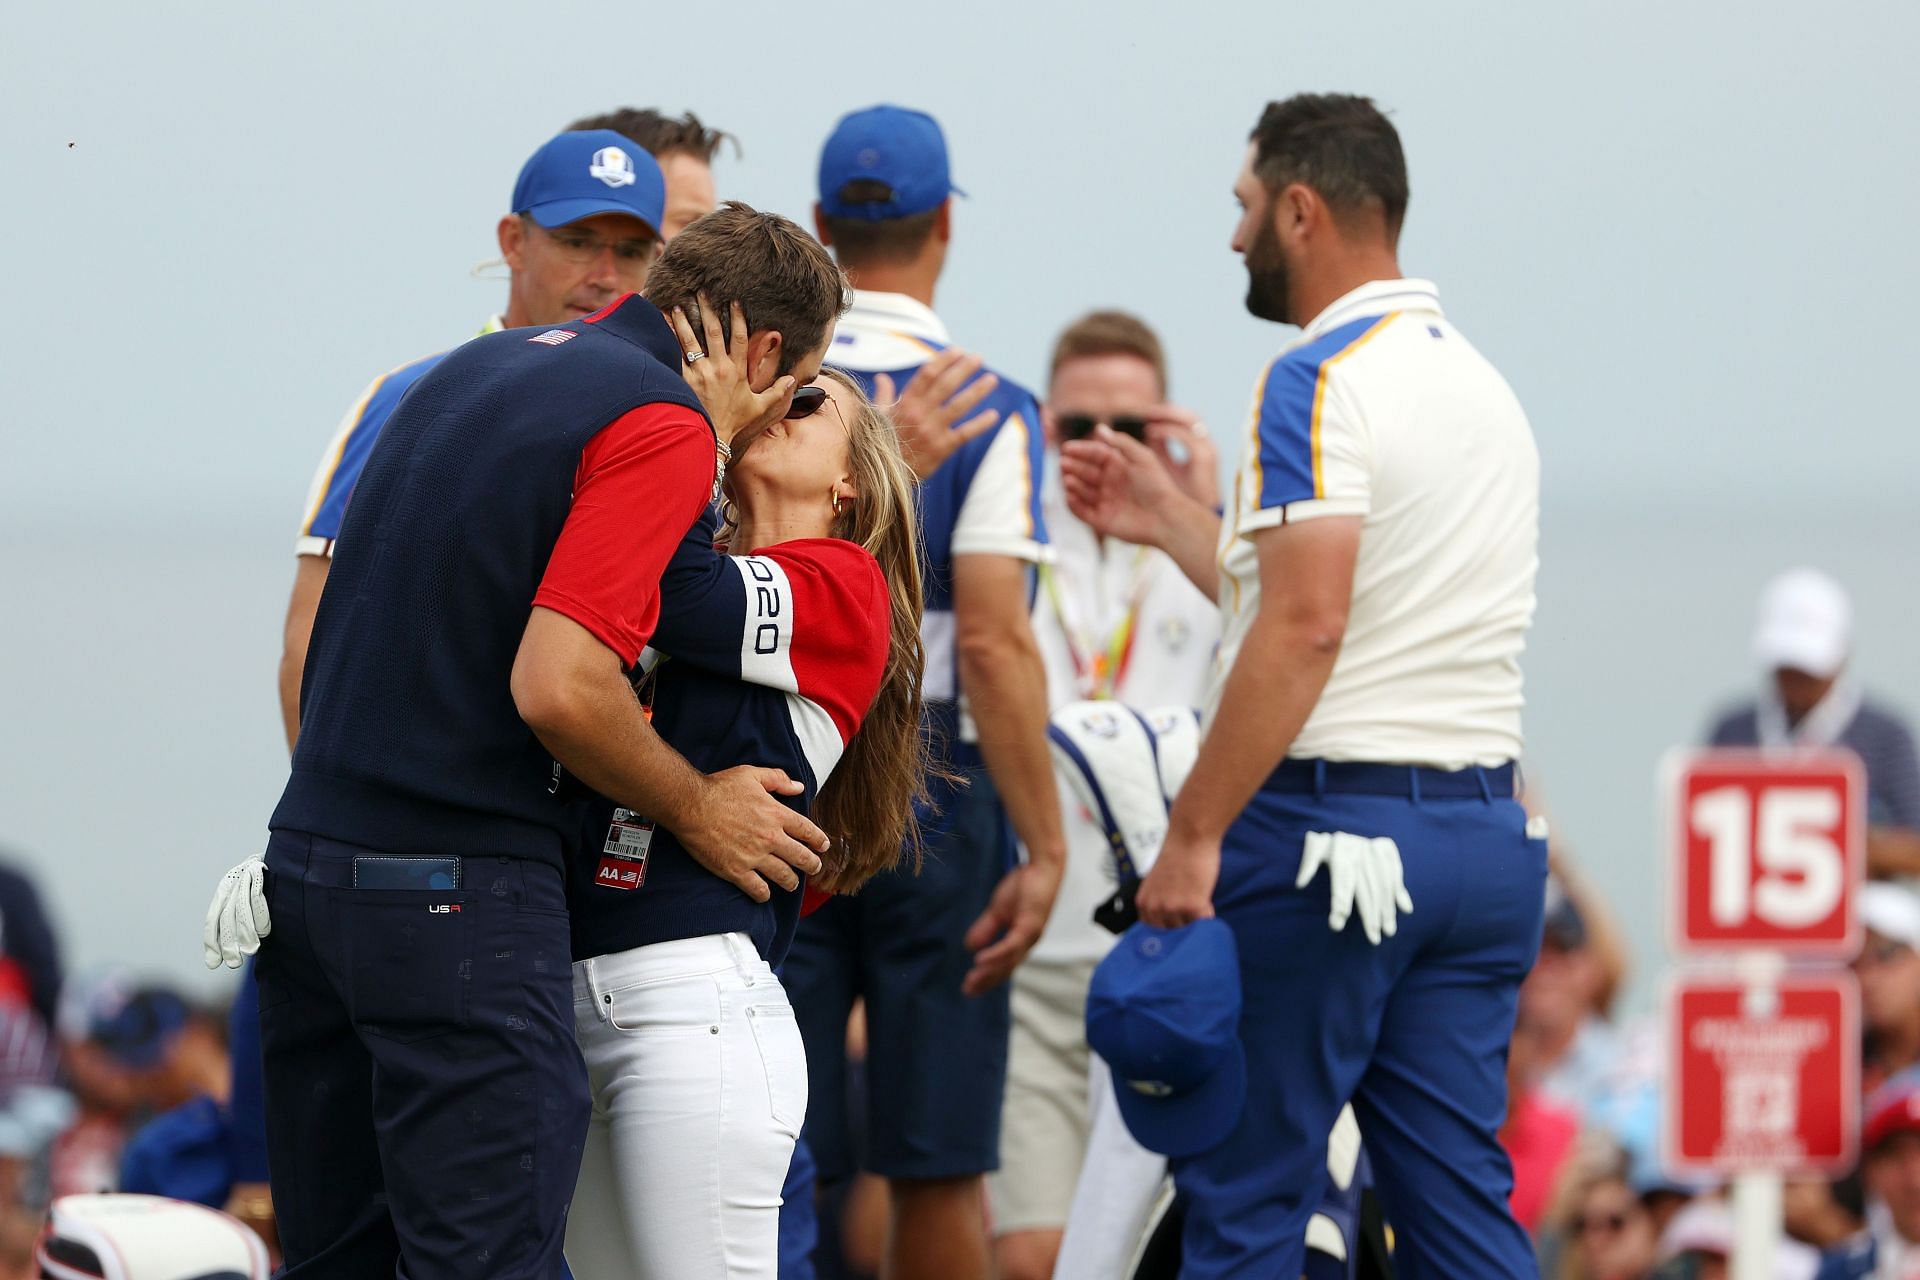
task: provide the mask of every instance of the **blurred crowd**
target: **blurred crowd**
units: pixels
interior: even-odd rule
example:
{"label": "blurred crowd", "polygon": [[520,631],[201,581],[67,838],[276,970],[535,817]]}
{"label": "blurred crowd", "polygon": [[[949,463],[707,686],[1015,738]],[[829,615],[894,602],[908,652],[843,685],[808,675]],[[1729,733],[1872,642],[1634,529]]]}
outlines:
{"label": "blurred crowd", "polygon": [[[1908,881],[1920,819],[1920,770],[1911,733],[1899,715],[1864,694],[1847,670],[1852,647],[1850,602],[1838,582],[1814,570],[1795,570],[1777,577],[1763,592],[1752,652],[1763,678],[1758,697],[1729,709],[1711,725],[1705,741],[1722,747],[1846,747],[1860,755],[1867,774],[1869,882],[1861,903],[1866,943],[1853,965],[1863,1000],[1862,1157],[1858,1168],[1839,1180],[1801,1179],[1788,1184],[1779,1276],[1805,1279],[1920,1276],[1920,896]],[[1510,1059],[1511,1103],[1505,1138],[1516,1169],[1515,1212],[1539,1244],[1545,1275],[1570,1280],[1724,1276],[1735,1229],[1724,1186],[1674,1176],[1661,1162],[1663,1030],[1655,1015],[1622,1021],[1615,1008],[1630,965],[1612,909],[1594,891],[1563,844],[1556,844],[1548,913],[1538,962],[1522,988]]]}
{"label": "blurred crowd", "polygon": [[0,1278],[35,1277],[34,1251],[53,1200],[112,1190],[163,1196],[225,1208],[235,1189],[230,1110],[233,1077],[227,1011],[203,1007],[164,982],[145,982],[131,969],[64,975],[58,941],[31,881],[9,865],[0,871],[0,1137]]}

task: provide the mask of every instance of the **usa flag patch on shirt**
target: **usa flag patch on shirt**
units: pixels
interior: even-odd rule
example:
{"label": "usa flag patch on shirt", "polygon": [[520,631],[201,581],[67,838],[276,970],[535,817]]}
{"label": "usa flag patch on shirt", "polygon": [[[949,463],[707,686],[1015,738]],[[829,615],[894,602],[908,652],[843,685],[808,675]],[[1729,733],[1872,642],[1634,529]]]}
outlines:
{"label": "usa flag patch on shirt", "polygon": [[526,341],[552,346],[557,346],[577,336],[575,332],[562,329],[553,329],[531,337]]}

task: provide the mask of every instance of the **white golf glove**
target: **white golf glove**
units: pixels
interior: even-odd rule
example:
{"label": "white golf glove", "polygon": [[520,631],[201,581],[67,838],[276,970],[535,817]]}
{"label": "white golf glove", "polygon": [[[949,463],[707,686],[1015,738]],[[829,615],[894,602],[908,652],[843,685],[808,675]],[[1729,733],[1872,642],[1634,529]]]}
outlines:
{"label": "white golf glove", "polygon": [[1328,869],[1331,893],[1330,929],[1340,933],[1356,910],[1368,941],[1376,945],[1397,932],[1397,915],[1411,913],[1414,905],[1403,883],[1403,865],[1395,841],[1386,837],[1366,837],[1340,832],[1331,833],[1309,832],[1305,837],[1302,859],[1295,887],[1306,888],[1323,865]]}
{"label": "white golf glove", "polygon": [[217,887],[206,916],[203,935],[204,957],[208,969],[218,969],[223,962],[230,968],[241,968],[245,958],[259,951],[260,940],[270,933],[270,920],[264,891],[265,871],[263,858],[254,856],[237,865],[225,874]]}

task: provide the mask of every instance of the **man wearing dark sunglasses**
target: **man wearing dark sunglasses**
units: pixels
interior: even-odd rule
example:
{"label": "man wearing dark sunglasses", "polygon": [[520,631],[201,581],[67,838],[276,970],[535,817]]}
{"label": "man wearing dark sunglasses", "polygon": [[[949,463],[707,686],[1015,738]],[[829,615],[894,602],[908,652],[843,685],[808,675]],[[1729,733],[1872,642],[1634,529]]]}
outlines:
{"label": "man wearing dark sunglasses", "polygon": [[[1133,315],[1105,310],[1080,317],[1055,342],[1043,415],[1049,449],[1041,493],[1053,560],[1041,567],[1032,624],[1046,669],[1049,709],[1082,699],[1115,700],[1139,709],[1200,704],[1219,633],[1218,611],[1163,552],[1101,536],[1067,509],[1057,466],[1060,442],[1088,438],[1100,424],[1145,444],[1182,449],[1181,465],[1158,451],[1170,474],[1196,482],[1195,501],[1217,503],[1216,457],[1195,415],[1168,404],[1165,354],[1153,330]],[[1002,1168],[988,1179],[1002,1280],[1041,1280],[1053,1276],[1090,1131],[1084,1005],[1094,969],[1117,937],[1093,920],[1093,911],[1113,894],[1113,858],[1104,829],[1063,783],[1060,798],[1068,855],[1058,905],[1040,941],[1013,978],[1013,1022],[1001,1132]]]}
{"label": "man wearing dark sunglasses", "polygon": [[[1048,403],[1049,445],[1055,449],[1063,442],[1091,439],[1101,425],[1151,448],[1186,495],[1209,509],[1220,507],[1218,455],[1206,426],[1194,412],[1166,401],[1165,361],[1157,335],[1137,318],[1120,312],[1093,312],[1072,324],[1057,341],[1052,370],[1053,384]],[[1062,366],[1074,361],[1073,378],[1061,385]]]}

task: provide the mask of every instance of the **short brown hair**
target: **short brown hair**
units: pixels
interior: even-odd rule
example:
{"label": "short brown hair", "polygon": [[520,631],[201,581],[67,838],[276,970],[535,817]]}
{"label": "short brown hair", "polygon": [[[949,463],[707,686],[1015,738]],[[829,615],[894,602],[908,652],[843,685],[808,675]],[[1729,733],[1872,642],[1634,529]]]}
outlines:
{"label": "short brown hair", "polygon": [[1094,311],[1073,322],[1059,336],[1054,347],[1049,377],[1056,377],[1064,364],[1075,359],[1112,355],[1134,356],[1153,367],[1162,397],[1168,393],[1168,379],[1164,352],[1160,341],[1152,329],[1137,317],[1121,311]]}
{"label": "short brown hair", "polygon": [[649,274],[644,294],[664,312],[682,307],[701,333],[697,300],[703,293],[719,311],[722,327],[732,303],[741,304],[750,333],[771,329],[783,335],[780,373],[788,373],[801,358],[824,344],[835,320],[848,306],[852,297],[844,275],[822,246],[791,220],[731,200],[676,235]]}
{"label": "short brown hair", "polygon": [[1336,215],[1346,216],[1368,208],[1380,210],[1390,237],[1398,237],[1409,199],[1408,175],[1399,136],[1391,123],[1370,98],[1343,94],[1303,94],[1268,104],[1249,137],[1255,145],[1253,171],[1271,195],[1296,182],[1316,191]]}
{"label": "short brown hair", "polygon": [[[895,264],[912,261],[925,245],[933,232],[938,212],[937,208],[905,217],[875,220],[821,215],[837,261],[857,270],[862,266]],[[892,186],[872,179],[854,179],[841,188],[838,199],[847,204],[886,204],[894,198]]]}
{"label": "short brown hair", "polygon": [[621,134],[657,158],[672,154],[685,154],[710,164],[723,141],[733,140],[738,153],[738,142],[729,133],[708,127],[691,110],[678,117],[667,116],[655,109],[626,107],[577,120],[567,126],[567,131],[610,130]]}

